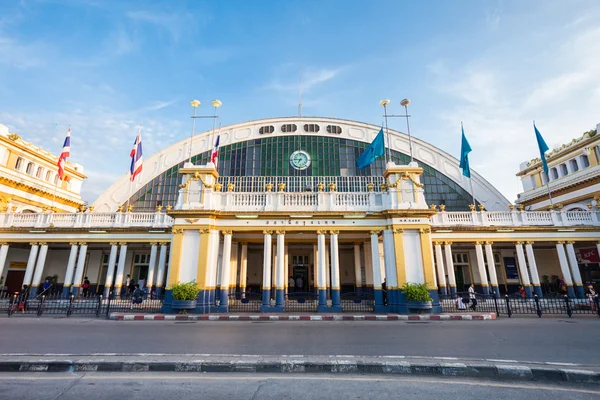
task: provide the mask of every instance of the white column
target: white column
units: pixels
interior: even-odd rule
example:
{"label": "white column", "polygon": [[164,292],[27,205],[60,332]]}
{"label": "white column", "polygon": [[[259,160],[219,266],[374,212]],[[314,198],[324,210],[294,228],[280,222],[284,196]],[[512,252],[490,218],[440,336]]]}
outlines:
{"label": "white column", "polygon": [[48,248],[47,243],[40,243],[40,248],[37,260],[36,267],[32,283],[32,286],[38,287],[42,283],[43,275],[45,264]]}
{"label": "white column", "polygon": [[219,230],[210,230],[209,246],[210,248],[209,268],[211,269],[208,275],[210,278],[210,288],[215,290],[218,285],[218,280],[220,280],[220,274],[219,276],[220,269],[218,268],[219,262],[220,243],[221,243]]}
{"label": "white column", "polygon": [[573,283],[572,277],[569,268],[567,257],[565,251],[563,242],[557,242],[556,247],[560,266],[564,281],[566,285],[572,287]]}
{"label": "white column", "polygon": [[277,248],[276,244],[272,246],[272,251],[271,255],[272,259],[272,263],[271,268],[272,268],[271,279],[271,286],[272,288],[276,288],[277,276],[277,267],[276,269],[277,263]]}
{"label": "white column", "polygon": [[483,250],[481,242],[476,242],[475,245],[477,264],[479,274],[482,288],[484,294],[489,294],[489,282],[485,266],[484,258],[483,254]]}
{"label": "white column", "polygon": [[120,243],[120,248],[118,262],[117,271],[114,286],[115,290],[114,291],[115,295],[121,295],[121,289],[123,285],[124,275],[124,271],[127,254],[127,243]]}
{"label": "white column", "polygon": [[242,292],[246,292],[247,278],[247,259],[248,247],[247,243],[242,243],[241,252],[240,278],[240,287]]}
{"label": "white column", "polygon": [[531,280],[534,286],[540,286],[540,280],[537,268],[537,264],[536,264],[534,252],[532,246],[533,242],[526,242],[525,249],[528,263],[531,276]]}
{"label": "white column", "polygon": [[5,267],[7,255],[9,249],[9,245],[6,243],[0,243],[0,279],[4,277],[3,274]]}
{"label": "white column", "polygon": [[[319,282],[318,273],[319,254],[318,253],[318,242],[317,240],[317,244],[313,245],[313,269],[312,273],[313,277],[313,286],[318,289],[318,285],[317,282]],[[310,288],[310,277],[310,273],[306,280],[309,280],[306,284],[306,286]]]}
{"label": "white column", "polygon": [[[485,250],[487,261],[490,283],[495,289],[493,290],[498,290],[498,286],[499,286],[496,269],[492,246],[493,242],[485,242]],[[498,294],[500,293],[495,293]]]}
{"label": "white column", "polygon": [[326,278],[326,285],[329,290],[331,287],[331,255],[328,247],[325,247],[325,258]]}
{"label": "white column", "polygon": [[378,240],[379,231],[371,231],[371,254],[373,277],[373,284],[374,290],[381,290],[381,286],[382,282],[381,277],[380,254],[379,251],[379,238]]}
{"label": "white column", "polygon": [[567,257],[569,262],[570,270],[572,275],[573,281],[576,286],[583,286],[583,284],[578,264],[573,244],[573,242],[567,242],[566,246]]}
{"label": "white column", "polygon": [[232,241],[231,248],[230,274],[229,283],[229,287],[235,291],[237,287],[238,277],[238,243]]}
{"label": "white column", "polygon": [[276,231],[277,237],[276,252],[276,280],[275,284],[276,294],[275,298],[276,300],[276,306],[284,306],[285,301],[284,298],[285,283],[284,283],[286,279],[284,275],[285,271],[285,231],[281,230]]}
{"label": "white column", "polygon": [[363,248],[364,248],[365,264],[365,283],[367,287],[373,287],[373,270],[372,259],[371,246],[370,242],[365,242]]}
{"label": "white column", "polygon": [[441,288],[446,287],[446,276],[445,272],[443,256],[441,244],[440,242],[434,242],[435,255],[436,271],[437,271],[438,283]]}
{"label": "white column", "polygon": [[386,283],[388,290],[395,290],[398,285],[397,281],[396,264],[394,242],[394,235],[392,229],[387,229],[383,231],[383,246],[385,267],[385,271]]}
{"label": "white column", "polygon": [[354,262],[355,282],[356,290],[359,291],[358,288],[362,287],[362,280],[361,261],[360,246],[357,242],[354,245]]}
{"label": "white column", "polygon": [[[383,234],[382,236],[382,240],[378,245],[379,262],[380,268],[380,274],[381,281],[382,283],[385,279],[386,281],[386,269],[385,264],[386,266],[385,260],[384,245]],[[389,283],[388,281],[388,285],[389,287]]]}
{"label": "white column", "polygon": [[32,246],[30,251],[25,274],[23,282],[23,285],[30,285],[33,275],[37,258],[37,256],[39,249],[39,245],[36,243],[30,243],[31,247]]}
{"label": "white column", "polygon": [[326,253],[325,249],[326,245],[325,240],[325,231],[317,231],[318,239],[318,251],[317,276],[317,286],[318,290],[326,290],[327,286],[326,270]]}
{"label": "white column", "polygon": [[453,244],[450,242],[444,242],[444,248],[445,258],[447,270],[448,283],[452,291],[456,291],[456,282],[455,271],[453,263],[451,245]]}
{"label": "white column", "polygon": [[[263,267],[263,283],[262,281],[263,290],[270,290],[272,281],[271,275],[272,269],[272,261],[271,257],[272,249],[272,231],[264,231],[264,244]],[[264,298],[263,303],[264,305]]]}
{"label": "white column", "polygon": [[289,282],[290,273],[289,272],[289,250],[288,245],[285,245],[284,252],[284,285],[286,289],[287,290]]}
{"label": "white column", "polygon": [[156,262],[158,246],[156,242],[152,242],[151,244],[150,242],[151,247],[151,251],[150,256],[148,273],[146,281],[146,287],[147,287],[151,290],[152,287],[154,282],[154,278],[156,266]]}
{"label": "white column", "polygon": [[158,288],[162,288],[163,286],[165,274],[166,259],[167,247],[167,243],[160,243],[160,250],[158,264],[158,269],[156,278],[156,282],[155,286]]}
{"label": "white column", "polygon": [[339,252],[338,237],[339,231],[332,230],[330,233],[330,243],[331,265],[331,289],[340,291],[340,282],[339,259]]}
{"label": "white column", "polygon": [[517,242],[515,245],[517,253],[518,263],[519,267],[519,271],[521,278],[521,283],[526,287],[530,286],[530,281],[525,258],[522,242]]}
{"label": "white column", "polygon": [[115,265],[117,257],[118,244],[114,242],[110,244],[111,248],[110,252],[105,281],[104,296],[107,297],[110,295],[110,291],[113,281]]}
{"label": "white column", "polygon": [[228,230],[223,231],[224,237],[222,258],[221,279],[220,294],[221,292],[221,304],[223,305],[227,304],[229,293],[230,272],[231,266],[231,251],[232,235],[232,231]]}
{"label": "white column", "polygon": [[[78,289],[81,285],[85,267],[85,263],[87,254],[87,243],[80,243],[80,248],[78,256],[78,260],[76,269],[73,283],[73,287]],[[76,292],[72,294],[77,294]]]}
{"label": "white column", "polygon": [[[77,243],[70,243],[71,248],[66,270],[63,287],[64,288],[69,288],[72,284],[75,265],[77,259],[78,247]],[[67,291],[63,290],[63,292],[66,294]]]}

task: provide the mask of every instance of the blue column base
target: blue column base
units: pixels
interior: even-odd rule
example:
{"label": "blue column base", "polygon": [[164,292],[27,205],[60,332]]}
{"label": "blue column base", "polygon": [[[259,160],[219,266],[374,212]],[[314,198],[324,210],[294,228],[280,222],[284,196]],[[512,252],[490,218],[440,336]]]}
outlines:
{"label": "blue column base", "polygon": [[285,312],[285,307],[283,306],[267,306],[263,305],[262,307],[261,305],[260,312],[263,313],[280,313]]}
{"label": "blue column base", "polygon": [[270,289],[263,288],[262,293],[262,302],[261,311],[263,307],[270,307]]}
{"label": "blue column base", "polygon": [[440,286],[439,289],[441,293],[441,295],[446,296],[448,293],[447,287],[445,286]]}
{"label": "blue column base", "polygon": [[538,297],[538,298],[542,298],[543,296],[542,290],[540,285],[535,285],[533,286],[534,292]]}
{"label": "blue column base", "polygon": [[63,286],[62,293],[62,297],[65,298],[70,297],[71,286]]}
{"label": "blue column base", "polygon": [[585,294],[584,286],[582,285],[577,284],[576,286],[575,284],[575,292],[577,296],[577,298],[584,298],[586,297]]}
{"label": "blue column base", "polygon": [[30,298],[35,297],[37,295],[38,287],[37,285],[33,286],[33,284],[30,288],[30,295],[29,293]]}
{"label": "blue column base", "polygon": [[526,293],[526,297],[529,298],[533,298],[533,291],[531,286],[525,286],[524,288]]}
{"label": "blue column base", "polygon": [[71,289],[71,295],[76,296],[77,296],[77,295],[79,291],[79,287],[76,287],[72,286]]}
{"label": "blue column base", "polygon": [[220,299],[221,297],[221,291],[220,286],[217,286],[215,289],[215,299]]}
{"label": "blue column base", "polygon": [[374,290],[375,308],[379,307],[378,306],[382,307],[384,306],[383,299],[383,294],[381,289],[376,289]]}
{"label": "blue column base", "polygon": [[332,308],[337,307],[341,310],[341,298],[340,291],[339,289],[335,289],[331,291],[332,303]]}
{"label": "blue column base", "polygon": [[491,288],[492,292],[494,293],[495,297],[499,297],[500,295],[499,288],[500,287],[496,285],[492,285]]}
{"label": "blue column base", "polygon": [[442,313],[442,308],[440,302],[439,294],[437,290],[429,290],[429,293],[432,299],[432,308],[429,313],[436,314]]}
{"label": "blue column base", "polygon": [[456,286],[450,286],[450,295],[454,298],[456,298],[457,291]]}
{"label": "blue column base", "polygon": [[276,289],[276,302],[275,307],[285,307],[285,290],[281,289]]}
{"label": "blue column base", "polygon": [[389,307],[387,306],[381,305],[377,305],[377,303],[374,307],[374,312],[377,313],[389,313],[390,311]]}
{"label": "blue column base", "polygon": [[229,292],[227,288],[223,288],[225,289],[220,290],[220,297],[219,295],[220,301],[220,306],[228,306],[229,294]]}
{"label": "blue column base", "polygon": [[162,307],[161,308],[161,313],[177,313],[178,311],[173,310],[171,306],[173,301],[172,292],[171,290],[167,290],[166,289]]}
{"label": "blue column base", "polygon": [[164,288],[162,287],[155,287],[155,292],[157,297],[161,296],[164,292]]}
{"label": "blue column base", "polygon": [[575,292],[573,286],[567,286],[567,296],[570,298],[575,298]]}
{"label": "blue column base", "polygon": [[326,307],[327,305],[327,290],[325,289],[319,289],[318,292],[318,303],[319,307],[324,306]]}
{"label": "blue column base", "polygon": [[482,293],[487,296],[488,294],[489,296],[490,292],[489,286],[482,285]]}

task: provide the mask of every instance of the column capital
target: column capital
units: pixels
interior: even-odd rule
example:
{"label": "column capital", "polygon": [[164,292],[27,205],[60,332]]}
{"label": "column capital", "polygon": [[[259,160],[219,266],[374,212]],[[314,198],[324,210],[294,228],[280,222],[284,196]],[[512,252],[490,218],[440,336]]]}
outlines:
{"label": "column capital", "polygon": [[434,241],[431,243],[435,246],[440,246],[443,242],[438,241]]}
{"label": "column capital", "polygon": [[183,234],[183,229],[172,229],[172,234],[174,235],[178,235]]}
{"label": "column capital", "polygon": [[563,241],[557,241],[556,244],[559,245],[563,245],[566,243]]}
{"label": "column capital", "polygon": [[339,230],[332,230],[328,233],[330,233],[330,235],[337,235],[339,234]]}
{"label": "column capital", "polygon": [[85,242],[79,242],[79,245],[82,246],[87,246],[87,243]]}
{"label": "column capital", "polygon": [[38,246],[38,243],[36,242],[30,242],[30,244],[29,242],[30,246]]}
{"label": "column capital", "polygon": [[485,243],[484,241],[485,245],[490,245],[490,246],[494,244],[494,242],[492,241],[485,241]]}
{"label": "column capital", "polygon": [[480,246],[485,243],[482,241],[475,241],[473,244],[476,246]]}
{"label": "column capital", "polygon": [[223,230],[222,232],[224,236],[227,235],[231,236],[232,234],[232,230]]}
{"label": "column capital", "polygon": [[392,225],[387,225],[385,229],[388,230],[392,230],[393,229]]}
{"label": "column capital", "polygon": [[159,245],[162,246],[167,246],[168,244],[168,242],[159,242]]}
{"label": "column capital", "polygon": [[427,234],[431,233],[431,229],[429,228],[420,228],[419,231],[420,234]]}
{"label": "column capital", "polygon": [[286,233],[286,231],[284,230],[276,230],[275,233],[277,235],[285,235]]}
{"label": "column capital", "polygon": [[263,233],[265,235],[272,235],[273,233],[273,231],[271,230],[264,230]]}
{"label": "column capital", "polygon": [[37,244],[41,245],[39,246],[48,246],[47,242],[41,242]]}
{"label": "column capital", "polygon": [[8,246],[8,243],[4,242],[0,242],[0,246]]}
{"label": "column capital", "polygon": [[522,246],[523,244],[523,242],[521,241],[517,241],[512,243],[517,246]]}
{"label": "column capital", "polygon": [[153,246],[157,246],[157,242],[150,242],[150,244],[149,242],[150,246],[155,247]]}
{"label": "column capital", "polygon": [[209,234],[211,230],[209,229],[211,228],[203,228],[205,229],[200,229],[198,230],[201,235],[204,234]]}
{"label": "column capital", "polygon": [[528,245],[533,245],[534,243],[534,241],[526,241],[525,244]]}
{"label": "column capital", "polygon": [[370,235],[375,235],[379,236],[381,234],[382,230],[371,230],[370,233]]}
{"label": "column capital", "polygon": [[404,229],[400,228],[397,228],[392,230],[393,234],[400,234],[404,232]]}
{"label": "column capital", "polygon": [[567,241],[566,244],[570,244],[571,245],[575,244],[575,241]]}
{"label": "column capital", "polygon": [[327,234],[327,231],[325,230],[317,230],[317,235],[323,235]]}
{"label": "column capital", "polygon": [[454,243],[451,241],[445,241],[442,243],[446,246],[450,246]]}
{"label": "column capital", "polygon": [[[76,246],[79,244],[76,242],[70,242],[69,245],[72,246]],[[111,243],[111,245],[115,244],[117,243]]]}
{"label": "column capital", "polygon": [[120,242],[119,245],[122,246],[127,246],[127,242]]}

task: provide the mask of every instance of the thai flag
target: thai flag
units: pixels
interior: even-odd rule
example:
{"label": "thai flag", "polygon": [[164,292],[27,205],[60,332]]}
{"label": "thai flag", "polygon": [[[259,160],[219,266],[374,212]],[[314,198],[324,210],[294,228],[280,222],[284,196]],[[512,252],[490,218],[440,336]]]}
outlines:
{"label": "thai flag", "polygon": [[211,162],[216,166],[218,162],[219,145],[220,139],[220,133],[217,137],[214,147],[211,157]]}
{"label": "thai flag", "polygon": [[130,171],[131,175],[130,180],[133,182],[136,176],[141,173],[143,165],[142,153],[141,132],[141,128],[138,133],[132,149],[130,153],[131,160]]}
{"label": "thai flag", "polygon": [[58,175],[60,180],[64,180],[64,166],[66,159],[66,158],[70,156],[70,129],[69,127],[63,146],[62,151],[59,157],[57,165],[58,167]]}

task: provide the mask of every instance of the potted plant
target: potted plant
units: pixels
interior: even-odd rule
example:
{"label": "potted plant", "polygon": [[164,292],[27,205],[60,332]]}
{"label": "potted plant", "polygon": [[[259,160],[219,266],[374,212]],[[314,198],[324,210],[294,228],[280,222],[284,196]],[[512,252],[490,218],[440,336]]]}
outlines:
{"label": "potted plant", "polygon": [[200,289],[196,288],[196,283],[193,281],[186,283],[176,283],[171,287],[173,299],[171,307],[176,310],[180,310],[180,314],[186,314],[188,310],[192,310],[196,308],[198,294],[200,293]]}
{"label": "potted plant", "polygon": [[432,309],[432,299],[427,288],[427,283],[412,283],[408,282],[402,287],[402,291],[406,299],[407,308],[412,312],[422,313],[426,311]]}

